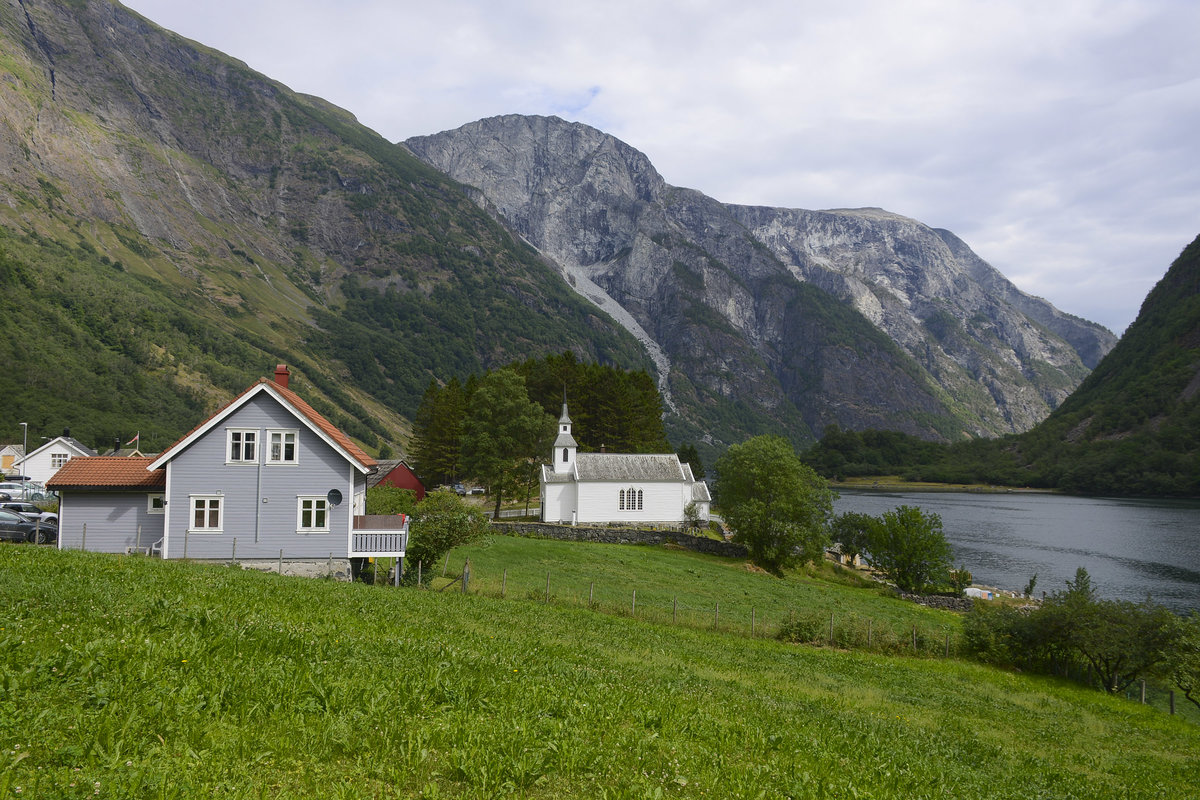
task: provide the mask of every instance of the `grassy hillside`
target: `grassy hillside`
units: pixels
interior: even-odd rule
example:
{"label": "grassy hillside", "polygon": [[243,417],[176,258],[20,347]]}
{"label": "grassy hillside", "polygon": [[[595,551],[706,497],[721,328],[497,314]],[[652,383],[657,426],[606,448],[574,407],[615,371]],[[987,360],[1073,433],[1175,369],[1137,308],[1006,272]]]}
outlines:
{"label": "grassy hillside", "polygon": [[1178,718],[1086,690],[958,662],[844,652],[656,624],[559,605],[298,579],[210,566],[12,546],[0,548],[0,602],[9,610],[0,624],[0,793],[4,797],[495,797],[564,797],[1179,798],[1200,785],[1200,731]]}

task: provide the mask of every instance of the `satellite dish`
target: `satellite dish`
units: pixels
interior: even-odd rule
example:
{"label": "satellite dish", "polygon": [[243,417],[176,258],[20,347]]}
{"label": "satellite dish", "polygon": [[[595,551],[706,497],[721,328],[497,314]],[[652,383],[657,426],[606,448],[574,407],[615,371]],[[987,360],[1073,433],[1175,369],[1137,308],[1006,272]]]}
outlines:
{"label": "satellite dish", "polygon": [[336,489],[331,489],[327,495],[327,499],[330,506],[337,506],[342,502],[343,496],[340,490]]}

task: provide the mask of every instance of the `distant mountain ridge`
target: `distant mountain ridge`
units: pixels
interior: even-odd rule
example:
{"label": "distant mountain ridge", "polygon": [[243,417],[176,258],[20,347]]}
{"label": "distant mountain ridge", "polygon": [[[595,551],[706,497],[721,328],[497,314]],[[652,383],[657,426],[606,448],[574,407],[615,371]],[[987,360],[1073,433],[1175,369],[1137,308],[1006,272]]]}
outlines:
{"label": "distant mountain ridge", "polygon": [[455,130],[407,139],[404,145],[433,166],[480,191],[480,199],[560,267],[566,279],[600,305],[624,310],[667,361],[670,389],[715,412],[730,405],[741,409],[749,426],[776,424],[814,436],[827,426],[889,428],[932,438],[996,435],[1028,429],[1055,408],[1113,345],[1117,338],[1101,326],[1064,314],[1043,300],[1022,293],[952,234],[879,209],[816,211],[726,205],[695,191],[667,185],[643,153],[591,127],[554,118],[511,115],[477,121]]}
{"label": "distant mountain ridge", "polygon": [[[440,149],[446,166],[435,168],[413,156],[422,143],[391,144],[324,100],[300,95],[233,59],[167,32],[113,1],[21,0],[0,9],[0,273],[5,277],[0,309],[13,333],[0,342],[0,429],[56,434],[67,426],[84,442],[105,444],[141,430],[143,443],[169,442],[277,362],[293,365],[295,384],[318,409],[370,449],[406,440],[410,418],[427,384],[561,351],[628,368],[658,369],[671,407],[666,426],[674,442],[696,441],[714,449],[768,430],[807,442],[827,425],[894,428],[941,440],[1022,429],[1058,402],[1110,343],[1100,328],[1056,313],[961,254],[939,232],[884,212],[804,212],[736,207],[666,184],[642,153],[592,128],[544,118],[506,117],[472,129],[472,137],[429,136],[423,158]],[[982,286],[985,275],[994,288],[932,297],[909,286]],[[952,261],[957,272],[936,273],[919,254]],[[800,223],[825,226],[827,242],[796,233]],[[993,315],[987,302],[1005,310],[1028,303],[1028,316]]]}

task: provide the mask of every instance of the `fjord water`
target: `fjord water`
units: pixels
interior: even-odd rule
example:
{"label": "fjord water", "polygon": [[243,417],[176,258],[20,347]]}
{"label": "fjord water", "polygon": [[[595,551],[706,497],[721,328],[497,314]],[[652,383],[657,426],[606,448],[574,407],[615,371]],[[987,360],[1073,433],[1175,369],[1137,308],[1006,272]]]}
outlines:
{"label": "fjord water", "polygon": [[1086,567],[1101,597],[1142,602],[1148,597],[1177,611],[1200,608],[1200,501],[1185,501],[1087,498],[1033,493],[914,493],[843,490],[835,505],[836,512],[855,511],[877,515],[901,505],[915,506],[940,515],[947,540],[953,548],[955,565],[972,571],[975,583],[1019,592],[1036,572],[1035,596],[1064,589],[1078,567]]}

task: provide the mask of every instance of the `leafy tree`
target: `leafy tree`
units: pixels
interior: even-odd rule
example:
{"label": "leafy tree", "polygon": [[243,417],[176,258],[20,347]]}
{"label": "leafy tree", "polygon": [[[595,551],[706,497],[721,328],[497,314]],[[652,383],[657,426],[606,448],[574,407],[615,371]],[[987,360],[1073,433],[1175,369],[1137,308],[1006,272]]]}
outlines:
{"label": "leafy tree", "polygon": [[1192,611],[1189,615],[1180,619],[1178,625],[1177,639],[1169,657],[1169,667],[1172,680],[1183,693],[1185,698],[1200,708],[1200,612]]}
{"label": "leafy tree", "polygon": [[1166,607],[1148,602],[1136,603],[1098,599],[1087,570],[1079,567],[1074,581],[1067,581],[1068,591],[1055,593],[1045,601],[1036,616],[1051,643],[1066,647],[1080,656],[1101,688],[1117,693],[1129,686],[1141,676],[1164,662],[1178,632],[1174,617]]}
{"label": "leafy tree", "polygon": [[366,514],[371,515],[378,515],[413,514],[417,502],[414,490],[391,486],[377,486],[367,489],[366,494]]}
{"label": "leafy tree", "polygon": [[951,588],[957,596],[961,597],[966,589],[973,582],[973,576],[971,572],[964,567],[960,566],[959,568],[950,570],[948,574],[948,581]]}
{"label": "leafy tree", "polygon": [[[484,537],[489,527],[483,512],[466,503],[453,492],[446,489],[439,489],[429,493],[415,508],[410,530],[411,536],[406,555],[410,561],[433,565],[452,548],[470,543]],[[426,570],[425,574],[432,574],[432,570]]]}
{"label": "leafy tree", "polygon": [[879,525],[873,529],[868,548],[868,560],[902,591],[918,592],[935,585],[944,583],[952,555],[950,547],[944,536],[940,516],[911,506],[900,506],[883,514]]}
{"label": "leafy tree", "polygon": [[729,448],[717,463],[716,494],[724,515],[735,532],[734,539],[746,545],[755,564],[779,575],[784,568],[820,559],[827,542],[827,524],[831,517],[834,494],[814,471],[802,463],[787,440],[777,436],[759,436]]}
{"label": "leafy tree", "polygon": [[840,546],[842,554],[853,560],[865,553],[868,547],[872,532],[881,523],[878,518],[864,513],[848,511],[836,516],[831,523],[830,529],[832,541]]}
{"label": "leafy tree", "polygon": [[484,482],[495,499],[495,512],[498,516],[503,497],[524,478],[530,461],[541,457],[548,451],[556,420],[544,411],[539,404],[529,401],[522,377],[512,370],[497,370],[480,380],[471,397],[471,411],[464,424],[462,443],[462,466],[464,471]]}

